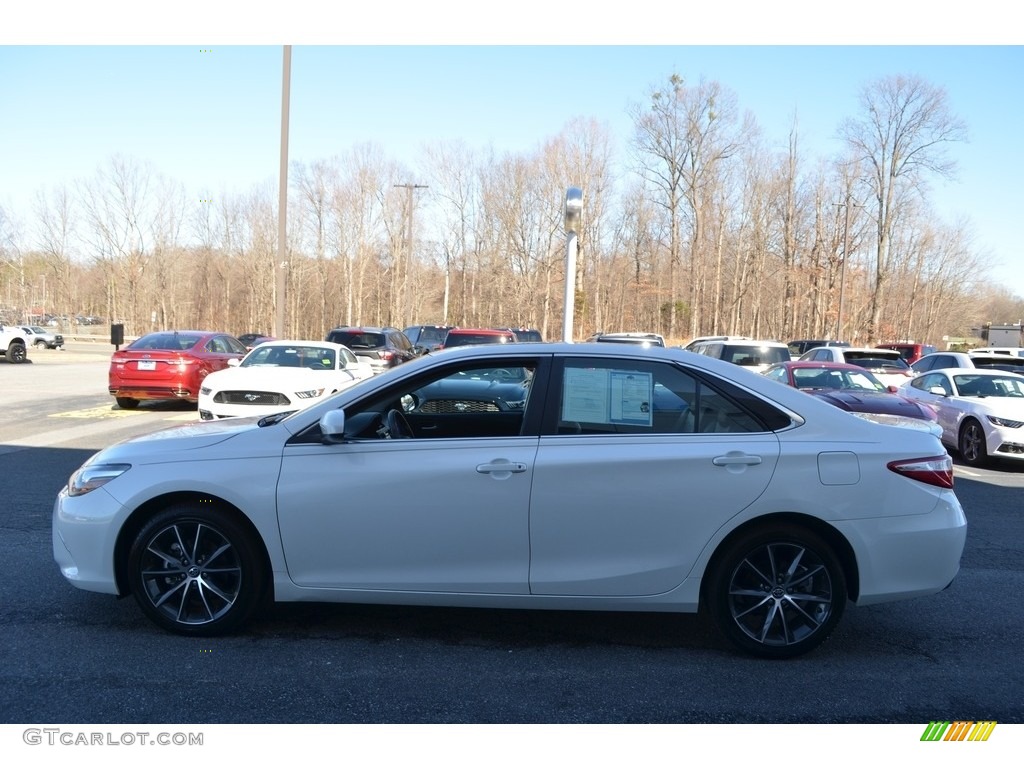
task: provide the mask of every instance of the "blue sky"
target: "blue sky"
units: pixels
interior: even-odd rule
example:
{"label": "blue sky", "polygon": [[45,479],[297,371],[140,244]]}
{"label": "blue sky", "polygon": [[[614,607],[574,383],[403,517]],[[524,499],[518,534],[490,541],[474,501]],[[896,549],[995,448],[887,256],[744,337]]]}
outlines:
{"label": "blue sky", "polygon": [[[977,249],[991,254],[994,278],[1024,297],[1024,261],[1017,228],[1024,154],[1018,133],[1024,120],[1024,47],[990,45],[840,45],[828,34],[818,36],[829,45],[751,45],[750,41],[789,42],[792,38],[775,29],[759,35],[754,15],[732,35],[699,34],[695,28],[715,29],[706,17],[678,15],[679,33],[636,29],[636,17],[653,18],[644,0],[629,22],[580,25],[578,39],[601,45],[555,45],[565,17],[530,0],[515,7],[535,9],[532,28],[519,23],[460,27],[420,17],[421,6],[389,3],[390,15],[359,10],[348,25],[327,17],[323,25],[276,26],[267,16],[245,33],[190,0],[177,8],[206,20],[190,34],[178,19],[159,35],[160,24],[149,25],[139,34],[98,29],[95,17],[77,29],[74,15],[60,14],[61,24],[37,34],[31,24],[0,39],[0,206],[28,222],[36,192],[90,176],[115,153],[130,156],[183,183],[193,195],[246,191],[254,184],[275,180],[279,161],[282,48],[274,42],[293,42],[289,153],[292,161],[324,160],[361,142],[372,142],[413,169],[425,142],[460,139],[473,147],[515,152],[532,150],[578,116],[605,122],[623,149],[632,131],[627,109],[676,71],[688,80],[715,79],[737,94],[739,107],[752,113],[770,141],[782,148],[795,117],[809,154],[825,157],[841,150],[834,134],[841,119],[857,114],[859,87],[877,76],[916,74],[947,91],[952,110],[968,124],[970,142],[952,148],[960,167],[958,180],[934,188],[935,206],[946,221],[969,220]],[[957,35],[942,30],[904,40],[915,43],[958,42]],[[415,43],[456,42],[463,45],[327,45],[387,41]],[[450,1],[440,6],[480,14],[481,4]],[[303,2],[288,8],[300,16],[316,5]],[[883,35],[861,32],[861,40],[889,42]],[[694,45],[696,38],[741,44]],[[611,45],[616,39],[645,42],[649,44]],[[984,43],[967,25],[966,38]],[[502,45],[519,41],[545,45]]]}

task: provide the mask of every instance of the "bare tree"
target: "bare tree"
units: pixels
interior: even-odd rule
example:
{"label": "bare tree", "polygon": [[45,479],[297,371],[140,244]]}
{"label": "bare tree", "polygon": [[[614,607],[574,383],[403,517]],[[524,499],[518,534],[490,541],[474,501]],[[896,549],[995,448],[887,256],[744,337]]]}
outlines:
{"label": "bare tree", "polygon": [[663,206],[669,218],[669,336],[675,336],[684,207],[689,217],[690,272],[688,286],[688,302],[691,308],[690,335],[695,334],[700,321],[698,306],[705,277],[706,227],[712,210],[722,164],[733,156],[753,127],[749,120],[740,121],[734,94],[715,81],[702,80],[693,87],[687,87],[680,75],[674,74],[669,79],[669,90],[652,92],[650,109],[633,108],[635,135],[634,145],[639,155],[642,173],[659,191],[658,205]]}
{"label": "bare tree", "polygon": [[39,236],[39,248],[53,277],[54,306],[66,317],[75,311],[75,283],[72,276],[71,248],[76,226],[73,197],[65,185],[53,189],[49,195],[40,192],[36,198],[35,207]]}
{"label": "bare tree", "polygon": [[891,247],[900,207],[923,195],[930,175],[946,178],[952,177],[956,165],[947,156],[948,144],[966,139],[966,126],[950,112],[945,90],[930,85],[918,77],[900,75],[872,81],[862,89],[860,99],[862,115],[845,120],[840,127],[840,135],[868,173],[865,177],[874,198],[876,237],[874,289],[867,335],[869,343],[877,342],[886,297],[887,285],[892,272]]}

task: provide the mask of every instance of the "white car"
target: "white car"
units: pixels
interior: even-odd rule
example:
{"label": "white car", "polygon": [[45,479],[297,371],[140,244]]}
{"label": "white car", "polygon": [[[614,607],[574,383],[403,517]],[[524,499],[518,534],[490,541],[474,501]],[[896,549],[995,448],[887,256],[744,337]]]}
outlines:
{"label": "white car", "polygon": [[952,460],[922,420],[919,429],[873,423],[730,363],[680,350],[621,344],[516,343],[467,346],[415,359],[297,412],[254,419],[194,422],[119,443],[95,454],[73,475],[54,503],[53,554],[65,579],[79,588],[114,595],[132,594],[147,617],[167,630],[196,637],[236,630],[266,600],[528,609],[709,612],[732,644],[755,655],[778,658],[795,656],[815,648],[834,629],[849,602],[870,605],[937,593],[949,585],[958,571],[966,533],[966,518],[953,489]]}
{"label": "white car", "polygon": [[922,357],[910,366],[916,375],[929,371],[947,368],[985,368],[1016,372],[1024,372],[1024,359],[1016,356],[997,352],[992,352],[981,350],[973,350],[969,353],[948,351],[931,353]]}
{"label": "white car", "polygon": [[846,363],[856,365],[869,371],[886,386],[897,388],[908,381],[913,372],[898,350],[852,347],[824,346],[808,350],[798,360]]}
{"label": "white car", "polygon": [[228,368],[209,374],[203,381],[199,392],[198,407],[200,418],[206,420],[245,416],[260,416],[307,407],[374,375],[370,364],[357,358],[345,345],[322,341],[296,340],[275,340],[260,344],[239,361],[229,361]]}
{"label": "white car", "polygon": [[937,412],[943,442],[959,451],[964,463],[973,466],[982,466],[995,458],[1024,460],[1024,376],[999,370],[972,368],[944,368],[923,373],[901,387],[899,394],[930,406]]}

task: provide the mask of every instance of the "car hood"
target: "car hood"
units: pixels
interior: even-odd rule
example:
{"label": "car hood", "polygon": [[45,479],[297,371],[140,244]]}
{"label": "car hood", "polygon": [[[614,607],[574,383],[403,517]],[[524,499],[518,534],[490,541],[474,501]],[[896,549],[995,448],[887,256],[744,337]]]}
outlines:
{"label": "car hood", "polygon": [[842,390],[826,390],[811,393],[818,398],[849,411],[889,414],[917,418],[922,418],[922,411],[915,403],[897,395],[879,392]]}
{"label": "car hood", "polygon": [[194,451],[211,447],[245,433],[260,429],[260,416],[208,421],[196,421],[165,428],[150,433],[132,437],[109,446],[92,457],[88,463],[98,462],[151,463],[155,461],[195,460],[189,454]]}

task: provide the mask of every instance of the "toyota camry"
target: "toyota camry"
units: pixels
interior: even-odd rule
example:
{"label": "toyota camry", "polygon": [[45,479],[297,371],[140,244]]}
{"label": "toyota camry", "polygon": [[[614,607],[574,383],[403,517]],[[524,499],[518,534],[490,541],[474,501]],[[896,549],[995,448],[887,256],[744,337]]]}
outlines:
{"label": "toyota camry", "polygon": [[[468,346],[423,356],[293,413],[188,423],[112,445],[90,458],[59,493],[53,509],[53,552],[62,574],[75,587],[115,595],[133,595],[143,613],[166,630],[197,637],[238,630],[269,600],[583,610],[709,612],[726,639],[745,652],[767,657],[794,657],[827,639],[850,604],[871,605],[938,593],[957,576],[967,523],[953,488],[952,463],[931,425],[897,426],[869,422],[794,389],[726,362],[682,350],[603,344],[528,344]],[[416,493],[388,493],[397,476]]]}

